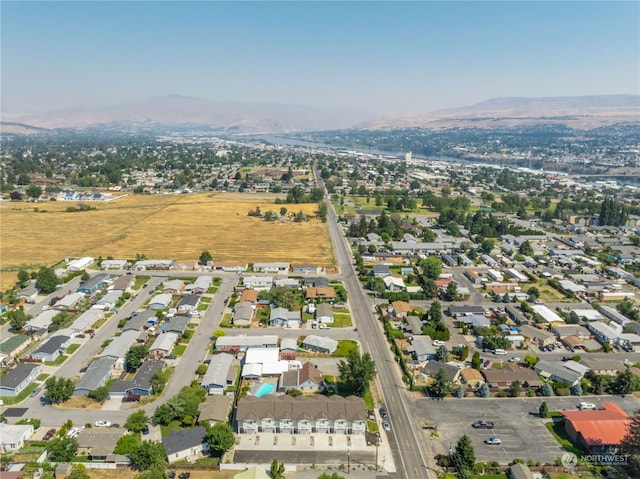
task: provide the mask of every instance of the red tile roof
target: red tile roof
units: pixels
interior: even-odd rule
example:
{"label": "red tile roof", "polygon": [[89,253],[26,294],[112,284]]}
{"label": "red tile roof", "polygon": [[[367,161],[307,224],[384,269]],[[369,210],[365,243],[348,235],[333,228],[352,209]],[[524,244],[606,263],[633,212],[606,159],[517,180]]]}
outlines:
{"label": "red tile roof", "polygon": [[615,445],[619,444],[627,433],[631,418],[615,403],[607,402],[602,404],[605,409],[599,410],[562,411],[562,414],[566,420],[571,422],[575,431],[581,434],[586,444],[590,446],[603,445]]}

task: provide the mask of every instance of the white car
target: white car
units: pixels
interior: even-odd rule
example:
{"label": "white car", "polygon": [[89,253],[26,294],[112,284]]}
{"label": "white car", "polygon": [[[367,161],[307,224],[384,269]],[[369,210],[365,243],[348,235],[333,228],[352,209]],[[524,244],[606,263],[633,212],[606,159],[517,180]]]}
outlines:
{"label": "white car", "polygon": [[106,420],[100,420],[95,422],[95,426],[98,427],[107,427],[111,426],[111,422]]}
{"label": "white car", "polygon": [[433,340],[432,343],[433,346],[438,346],[436,347],[445,346],[445,342],[438,340]]}
{"label": "white car", "polygon": [[579,409],[584,410],[594,410],[596,409],[596,405],[594,403],[586,402],[580,402],[579,407]]}

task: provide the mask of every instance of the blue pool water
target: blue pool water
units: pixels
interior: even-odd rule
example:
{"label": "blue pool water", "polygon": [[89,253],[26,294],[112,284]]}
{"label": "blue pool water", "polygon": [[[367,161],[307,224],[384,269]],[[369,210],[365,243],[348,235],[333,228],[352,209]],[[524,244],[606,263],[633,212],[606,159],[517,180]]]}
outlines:
{"label": "blue pool water", "polygon": [[275,386],[271,383],[263,383],[256,392],[255,395],[258,399],[266,395],[271,394]]}

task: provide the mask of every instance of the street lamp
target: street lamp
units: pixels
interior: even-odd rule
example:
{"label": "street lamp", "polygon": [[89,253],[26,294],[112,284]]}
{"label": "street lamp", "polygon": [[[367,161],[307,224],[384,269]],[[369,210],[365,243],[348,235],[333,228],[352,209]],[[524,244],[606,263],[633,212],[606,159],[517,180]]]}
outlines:
{"label": "street lamp", "polygon": [[347,452],[348,458],[348,464],[347,473],[350,474],[350,451],[348,448],[348,454]]}

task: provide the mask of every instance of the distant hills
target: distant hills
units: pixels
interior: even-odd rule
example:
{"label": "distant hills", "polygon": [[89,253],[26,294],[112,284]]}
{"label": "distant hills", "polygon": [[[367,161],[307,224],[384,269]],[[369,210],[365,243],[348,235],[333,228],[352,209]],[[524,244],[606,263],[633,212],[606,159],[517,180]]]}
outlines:
{"label": "distant hills", "polygon": [[536,98],[516,97],[494,98],[472,105],[419,114],[394,114],[374,118],[368,112],[346,109],[327,109],[267,103],[217,102],[191,97],[172,95],[150,98],[137,102],[105,107],[77,108],[36,113],[14,114],[2,113],[1,133],[34,133],[44,129],[67,128],[83,128],[101,125],[118,125],[135,129],[140,128],[180,126],[207,127],[229,132],[246,133],[312,131],[353,128],[374,130],[416,127],[433,129],[504,126],[513,126],[529,124],[564,124],[580,130],[623,122],[640,122],[640,95],[610,95]]}
{"label": "distant hills", "polygon": [[15,114],[3,113],[3,121],[16,122],[46,128],[82,128],[91,126],[129,123],[132,126],[201,126],[246,133],[270,132],[305,131],[348,128],[370,117],[370,113],[346,109],[325,109],[267,103],[216,102],[198,98],[175,95],[152,97],[142,101],[106,107],[78,108],[26,114]]}
{"label": "distant hills", "polygon": [[356,128],[365,129],[390,129],[412,127],[439,129],[457,127],[461,128],[470,127],[513,126],[529,124],[562,124],[578,129],[594,128],[621,122],[640,122],[640,95],[597,95],[595,96],[553,97],[530,98],[526,97],[510,97],[494,98],[472,105],[435,111],[428,113],[415,115],[394,115],[382,116],[357,125]]}

